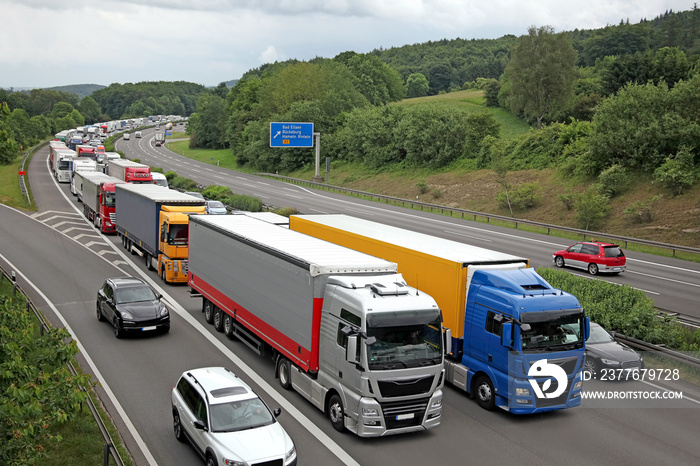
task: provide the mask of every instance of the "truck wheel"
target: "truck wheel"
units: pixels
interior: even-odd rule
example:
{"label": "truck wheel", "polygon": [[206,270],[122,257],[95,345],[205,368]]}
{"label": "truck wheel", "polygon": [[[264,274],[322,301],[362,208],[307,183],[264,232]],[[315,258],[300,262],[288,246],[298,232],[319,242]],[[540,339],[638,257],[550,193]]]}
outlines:
{"label": "truck wheel", "polygon": [[205,299],[203,305],[203,309],[205,320],[207,323],[212,324],[213,322],[214,306],[210,301]]}
{"label": "truck wheel", "polygon": [[495,407],[495,394],[493,384],[488,376],[482,375],[475,381],[475,394],[478,405],[483,408],[490,411]]}
{"label": "truck wheel", "polygon": [[167,284],[168,283],[166,277],[166,271],[164,267],[161,274],[161,278],[163,282]]}
{"label": "truck wheel", "polygon": [[146,266],[148,271],[154,270],[154,268],[152,266],[152,256],[148,253],[146,253],[145,256],[145,260]]}
{"label": "truck wheel", "polygon": [[223,316],[224,312],[221,309],[217,308],[214,312],[213,319],[213,325],[215,329],[216,330],[220,332],[224,331],[223,330]]}
{"label": "truck wheel", "polygon": [[564,267],[565,263],[563,257],[559,256],[558,255],[555,259],[555,265],[560,268]]}
{"label": "truck wheel", "polygon": [[278,375],[281,387],[287,390],[291,389],[291,366],[290,361],[286,359],[282,359],[279,364],[278,371]]}
{"label": "truck wheel", "polygon": [[341,398],[336,393],[331,398],[328,405],[328,414],[332,424],[335,430],[342,433],[345,429],[344,424],[344,410]]}

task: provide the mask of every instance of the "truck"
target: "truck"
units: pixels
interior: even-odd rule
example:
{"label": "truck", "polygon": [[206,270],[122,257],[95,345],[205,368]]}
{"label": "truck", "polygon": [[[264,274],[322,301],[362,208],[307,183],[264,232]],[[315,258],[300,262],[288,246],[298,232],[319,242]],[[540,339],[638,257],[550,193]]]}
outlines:
{"label": "truck", "polygon": [[84,157],[79,157],[74,159],[70,162],[71,164],[70,189],[72,194],[77,196],[77,192],[75,184],[75,176],[76,172],[81,171],[86,171],[97,172],[97,166],[96,162],[92,159]]}
{"label": "truck", "polygon": [[76,152],[66,148],[62,149],[56,150],[54,154],[54,174],[57,181],[61,183],[69,183],[71,178],[71,165],[73,160],[76,156]]}
{"label": "truck", "polygon": [[85,217],[92,222],[95,227],[105,234],[111,234],[116,233],[115,214],[115,185],[125,182],[100,172],[77,171],[75,174],[75,182],[78,200],[83,203],[83,209]]}
{"label": "truck", "polygon": [[585,360],[585,342],[589,334],[589,320],[579,302],[573,295],[554,288],[530,267],[528,259],[341,214],[290,215],[290,229],[342,245],[398,263],[398,271],[404,275],[408,284],[434,296],[443,313],[448,352],[445,359],[446,381],[475,398],[480,406],[488,410],[498,407],[516,414],[536,413],[578,406],[581,402],[582,376]]}
{"label": "truck", "polygon": [[142,184],[153,184],[153,180],[149,166],[126,159],[114,159],[109,161],[107,168],[107,174],[114,177],[129,183]]}
{"label": "truck", "polygon": [[165,136],[164,132],[156,132],[155,134],[154,143],[155,147],[160,147],[165,141]]}
{"label": "truck", "polygon": [[232,338],[238,339],[259,354],[269,356],[274,360],[275,375],[284,389],[293,389],[327,415],[336,431],[347,430],[362,437],[375,437],[426,430],[439,426],[441,419],[444,372],[441,312],[433,298],[409,286],[396,270],[396,264],[244,215],[199,215],[190,217],[190,259],[188,282],[194,296],[202,296],[202,310],[206,321]]}
{"label": "truck", "polygon": [[78,144],[75,149],[77,157],[88,157],[94,160],[96,159],[96,154],[95,147],[88,144]]}
{"label": "truck", "polygon": [[137,253],[144,257],[148,270],[155,270],[165,283],[186,283],[188,267],[188,236],[190,215],[205,213],[205,201],[178,191],[151,184],[140,184],[125,183],[115,185],[116,213],[116,229],[126,250]]}
{"label": "truck", "polygon": [[59,140],[53,140],[49,142],[49,165],[52,172],[55,176],[55,155],[58,150],[64,150],[68,149],[65,143]]}
{"label": "truck", "polygon": [[66,144],[70,149],[75,150],[77,146],[82,144],[83,142],[83,136],[77,133],[74,133],[69,139],[66,143]]}

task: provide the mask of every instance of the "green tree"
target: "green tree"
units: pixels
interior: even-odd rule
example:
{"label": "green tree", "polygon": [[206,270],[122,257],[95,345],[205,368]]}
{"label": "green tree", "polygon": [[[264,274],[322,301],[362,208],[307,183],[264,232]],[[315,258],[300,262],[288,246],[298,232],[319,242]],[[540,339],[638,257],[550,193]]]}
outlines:
{"label": "green tree", "polygon": [[199,147],[219,149],[223,147],[225,143],[225,100],[218,95],[211,93],[207,93],[201,95],[197,103],[197,112],[191,115],[188,121],[187,130],[191,135],[190,144],[191,148]]}
{"label": "green tree", "polygon": [[74,109],[74,108],[70,103],[66,102],[57,102],[52,108],[49,116],[53,118],[59,118],[64,117],[70,114]]}
{"label": "green tree", "polygon": [[59,442],[61,438],[50,433],[53,426],[71,419],[77,414],[86,397],[80,386],[90,386],[90,377],[83,374],[73,375],[67,366],[78,352],[77,346],[64,328],[52,329],[38,337],[34,335],[34,324],[24,306],[5,298],[0,298],[0,394],[0,439],[0,463],[8,465],[23,464],[39,464],[45,455],[44,450],[47,442]]}
{"label": "green tree", "polygon": [[608,214],[610,210],[609,203],[609,198],[605,195],[600,193],[600,187],[597,185],[593,185],[584,193],[579,195],[575,203],[575,216],[580,228],[587,230],[597,230],[601,222]]}
{"label": "green tree", "polygon": [[11,112],[9,106],[5,101],[0,104],[0,165],[8,165],[14,161],[19,154],[19,145],[14,138],[6,128],[6,121]]}
{"label": "green tree", "polygon": [[506,68],[506,72],[510,78],[511,108],[514,113],[522,112],[527,116],[536,120],[538,129],[542,127],[543,118],[558,108],[565,108],[573,94],[573,84],[577,75],[575,67],[576,53],[567,34],[555,34],[552,27],[546,26],[537,29],[533,26],[528,29],[528,35],[520,37],[512,52],[511,60]]}
{"label": "green tree", "polygon": [[347,65],[356,78],[356,87],[372,105],[384,104],[400,100],[405,97],[406,93],[402,78],[398,72],[382,61],[378,57],[371,55],[357,54],[348,59]]}
{"label": "green tree", "polygon": [[420,97],[428,95],[429,89],[429,84],[427,78],[421,73],[412,73],[407,79],[406,83],[407,91],[407,97],[409,98]]}
{"label": "green tree", "polygon": [[79,111],[83,116],[87,124],[91,124],[95,123],[99,121],[99,117],[102,113],[99,105],[91,96],[86,96],[81,99],[79,106]]}

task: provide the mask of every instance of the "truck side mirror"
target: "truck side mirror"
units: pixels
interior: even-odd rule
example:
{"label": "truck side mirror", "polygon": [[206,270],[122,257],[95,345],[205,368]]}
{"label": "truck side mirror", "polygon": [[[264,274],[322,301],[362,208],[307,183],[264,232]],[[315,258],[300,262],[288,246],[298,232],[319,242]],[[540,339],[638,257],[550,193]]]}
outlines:
{"label": "truck side mirror", "polygon": [[357,363],[356,357],[357,349],[357,335],[350,335],[348,337],[346,351],[346,361],[353,364]]}
{"label": "truck side mirror", "polygon": [[452,353],[452,342],[451,331],[448,327],[444,332],[444,336],[445,342],[444,340],[445,354],[447,355],[451,355]]}
{"label": "truck side mirror", "polygon": [[507,322],[502,324],[501,329],[501,345],[508,348],[512,348],[512,332],[513,328],[511,322]]}
{"label": "truck side mirror", "polygon": [[584,322],[584,340],[588,340],[590,335],[590,319],[589,317],[585,317]]}

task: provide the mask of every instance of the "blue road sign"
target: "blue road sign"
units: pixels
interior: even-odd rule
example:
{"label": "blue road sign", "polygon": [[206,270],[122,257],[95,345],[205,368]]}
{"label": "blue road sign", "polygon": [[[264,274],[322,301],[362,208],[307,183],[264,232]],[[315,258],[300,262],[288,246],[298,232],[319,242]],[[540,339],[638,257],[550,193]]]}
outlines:
{"label": "blue road sign", "polygon": [[171,134],[173,133],[169,133],[166,129],[166,131],[164,131],[164,135],[167,136],[173,135]]}
{"label": "blue road sign", "polygon": [[270,122],[270,147],[313,147],[313,123],[290,123]]}

